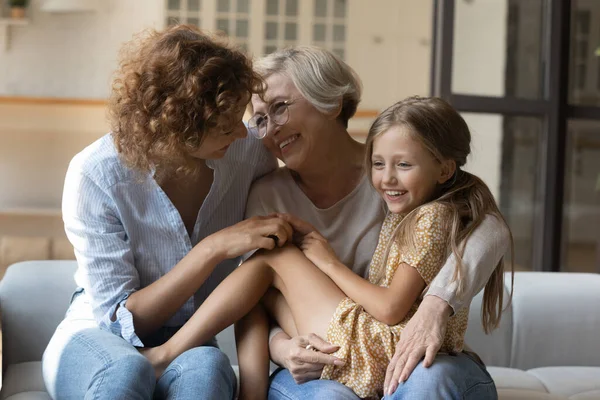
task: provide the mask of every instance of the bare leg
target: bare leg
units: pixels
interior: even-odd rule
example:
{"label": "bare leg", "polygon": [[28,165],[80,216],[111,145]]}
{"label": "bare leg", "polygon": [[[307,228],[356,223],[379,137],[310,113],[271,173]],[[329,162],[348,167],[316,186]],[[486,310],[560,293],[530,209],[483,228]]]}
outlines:
{"label": "bare leg", "polygon": [[237,351],[240,374],[240,389],[239,400],[258,399],[266,399],[267,397],[269,370],[269,352],[268,345],[269,323],[267,315],[263,307],[259,304],[235,324],[235,331]]}
{"label": "bare leg", "polygon": [[293,246],[287,246],[254,257],[240,266],[216,288],[189,320],[172,338],[163,345],[155,348],[142,350],[143,354],[148,357],[159,374],[174,359],[185,351],[203,344],[219,332],[245,315],[257,304],[270,286],[274,286],[283,294],[291,311],[299,334],[315,333],[325,338],[328,326],[338,304],[345,296],[332,280],[306,258],[300,250]]}
{"label": "bare leg", "polygon": [[262,399],[267,398],[270,359],[268,342],[269,328],[269,320],[267,313],[279,323],[286,333],[292,336],[296,336],[297,332],[291,311],[281,292],[271,286],[262,298],[261,303],[235,324],[235,331],[240,378],[239,400]]}
{"label": "bare leg", "polygon": [[291,323],[285,318],[278,320],[287,308],[291,311],[296,332],[290,331],[299,335],[307,335],[312,332],[322,337],[326,337],[328,328],[332,317],[338,305],[346,296],[332,280],[305,257],[303,253],[296,247],[290,246],[277,251],[266,253],[265,258],[267,262],[275,272],[273,286],[280,291],[285,301],[278,305],[280,311],[274,315],[285,331],[291,330]]}
{"label": "bare leg", "polygon": [[274,288],[270,288],[263,297],[262,302],[267,312],[273,320],[277,321],[279,325],[285,332],[287,334],[292,337],[299,336],[291,310],[281,292]]}

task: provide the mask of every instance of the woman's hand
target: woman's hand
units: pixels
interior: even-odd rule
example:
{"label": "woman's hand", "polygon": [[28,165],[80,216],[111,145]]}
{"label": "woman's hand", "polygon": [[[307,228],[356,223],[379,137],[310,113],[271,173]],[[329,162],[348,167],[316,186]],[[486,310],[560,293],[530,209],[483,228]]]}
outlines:
{"label": "woman's hand", "polygon": [[297,336],[290,339],[285,334],[281,333],[281,338],[276,335],[273,339],[273,344],[277,348],[271,347],[272,353],[278,353],[279,357],[274,357],[275,361],[290,371],[293,378],[299,384],[320,378],[324,366],[328,364],[339,366],[343,366],[345,362],[329,354],[338,350],[340,348],[327,342],[317,335],[312,333],[307,336]]}
{"label": "woman's hand", "polygon": [[395,353],[387,369],[384,384],[384,392],[386,396],[394,393],[399,383],[407,380],[414,369],[424,356],[423,367],[431,366],[446,334],[447,322],[451,312],[450,306],[443,300],[435,296],[426,296],[417,311],[404,328],[397,344]]}
{"label": "woman's hand", "polygon": [[276,213],[269,216],[276,216],[282,219],[291,225],[294,231],[293,240],[292,238],[294,244],[299,245],[302,241],[306,235],[317,230],[314,226],[307,222],[297,217],[290,214],[284,213]]}
{"label": "woman's hand", "polygon": [[340,262],[337,256],[327,240],[323,237],[313,225],[294,216],[289,214],[277,213],[279,214],[273,214],[283,219],[291,225],[294,230],[294,241],[302,250],[307,258],[322,270],[329,266]]}
{"label": "woman's hand", "polygon": [[324,272],[327,273],[328,268],[340,262],[337,256],[327,240],[317,231],[313,231],[304,236],[299,246],[307,258],[312,262],[320,269]]}
{"label": "woman's hand", "polygon": [[291,225],[283,219],[276,216],[255,216],[219,231],[206,238],[203,242],[212,248],[215,255],[219,260],[234,258],[256,249],[265,249],[270,250],[277,246],[281,247],[292,238],[293,233],[293,229]]}

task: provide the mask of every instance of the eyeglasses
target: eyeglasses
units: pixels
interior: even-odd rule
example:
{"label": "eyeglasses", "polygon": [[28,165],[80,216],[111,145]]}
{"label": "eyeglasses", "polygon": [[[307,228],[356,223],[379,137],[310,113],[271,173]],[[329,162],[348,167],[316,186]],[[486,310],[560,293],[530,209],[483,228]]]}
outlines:
{"label": "eyeglasses", "polygon": [[268,125],[269,121],[276,125],[281,126],[287,123],[289,119],[289,106],[293,104],[297,99],[290,100],[282,101],[271,104],[266,115],[257,114],[248,120],[248,127],[252,135],[258,139],[262,139],[267,135]]}

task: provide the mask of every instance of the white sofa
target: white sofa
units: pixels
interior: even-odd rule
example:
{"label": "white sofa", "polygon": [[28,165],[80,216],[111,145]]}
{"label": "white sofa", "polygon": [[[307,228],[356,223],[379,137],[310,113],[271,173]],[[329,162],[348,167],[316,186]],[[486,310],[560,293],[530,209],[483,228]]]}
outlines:
{"label": "white sofa", "polygon": [[576,400],[600,399],[600,274],[520,272],[515,274],[514,296],[512,303],[503,315],[499,328],[490,335],[484,335],[480,321],[481,293],[473,300],[466,339],[466,343],[481,356],[496,384],[500,399],[505,400],[519,399]]}
{"label": "white sofa", "polygon": [[[479,318],[481,294],[473,302],[467,338],[467,342],[486,362],[498,388],[500,399],[600,399],[600,274],[517,273],[515,279],[515,296],[512,304],[505,314],[499,329],[489,336],[483,334]],[[74,288],[73,275],[76,265],[74,261],[35,261],[15,264],[10,267],[0,285],[0,307],[2,312],[3,378],[0,400],[49,400],[41,376],[40,359],[47,342],[66,310],[71,293]],[[219,334],[219,343],[235,365],[237,361],[231,328]]]}

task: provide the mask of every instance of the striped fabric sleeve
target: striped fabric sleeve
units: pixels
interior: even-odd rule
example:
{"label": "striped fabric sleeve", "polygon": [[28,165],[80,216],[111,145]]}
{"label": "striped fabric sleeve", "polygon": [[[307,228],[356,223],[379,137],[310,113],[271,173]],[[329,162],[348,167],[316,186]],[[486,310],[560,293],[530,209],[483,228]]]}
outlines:
{"label": "striped fabric sleeve", "polygon": [[277,160],[266,148],[262,143],[259,143],[259,147],[257,153],[257,166],[253,177],[253,181],[275,170],[278,166]]}
{"label": "striped fabric sleeve", "polygon": [[67,173],[63,195],[63,216],[66,233],[74,248],[78,264],[78,281],[90,298],[95,319],[101,328],[120,336],[135,346],[144,346],[135,332],[132,315],[126,307],[126,303],[128,296],[139,288],[140,282],[128,241],[127,234],[120,220],[113,199],[96,182],[83,172],[77,164],[72,163]]}
{"label": "striped fabric sleeve", "polygon": [[[262,216],[268,214],[265,209],[260,194],[260,190],[256,190],[258,189],[256,185],[253,185],[248,196],[248,200],[246,205],[245,218],[250,218],[256,216]],[[257,250],[253,250],[248,252],[241,256],[241,260],[240,264],[250,258]]]}

